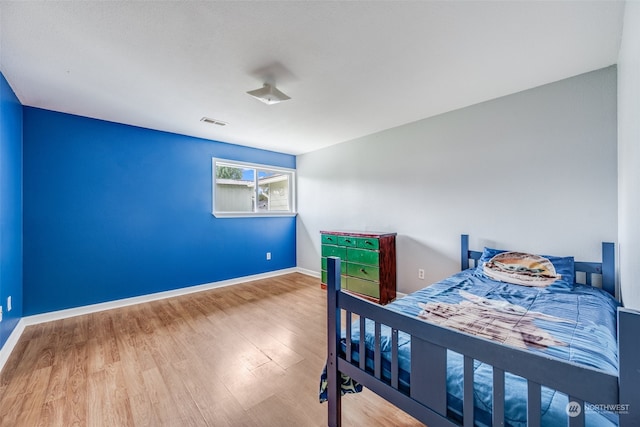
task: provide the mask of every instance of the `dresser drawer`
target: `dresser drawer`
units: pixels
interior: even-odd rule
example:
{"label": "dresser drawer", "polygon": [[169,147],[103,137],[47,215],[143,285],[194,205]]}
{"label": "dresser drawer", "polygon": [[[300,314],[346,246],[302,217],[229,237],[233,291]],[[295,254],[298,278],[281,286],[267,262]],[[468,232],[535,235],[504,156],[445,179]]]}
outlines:
{"label": "dresser drawer", "polygon": [[[347,265],[345,260],[341,259],[341,274],[346,274],[347,269]],[[326,257],[322,257],[321,262],[321,270],[326,271],[327,271],[327,259]],[[327,283],[325,282],[323,281],[323,283]]]}
{"label": "dresser drawer", "polygon": [[342,246],[351,247],[356,247],[358,238],[347,236],[339,236],[338,239],[338,245]]}
{"label": "dresser drawer", "polygon": [[346,288],[350,291],[358,293],[375,298],[380,298],[380,288],[379,283],[357,278],[348,276],[346,279]]}
{"label": "dresser drawer", "polygon": [[324,245],[323,243],[322,248],[322,257],[335,256],[340,258],[345,261],[347,254],[347,248],[345,247],[329,245]]}
{"label": "dresser drawer", "polygon": [[379,282],[379,268],[374,266],[361,264],[348,263],[346,273],[347,275],[373,281],[377,283]]}
{"label": "dresser drawer", "polygon": [[328,244],[337,245],[338,243],[338,236],[334,235],[326,234],[322,234],[321,237],[321,243],[324,244]]}
{"label": "dresser drawer", "polygon": [[359,263],[370,265],[379,265],[379,253],[376,251],[354,248],[347,248],[347,259],[354,262]]}
{"label": "dresser drawer", "polygon": [[[328,279],[327,278],[328,274],[326,270],[322,270],[324,271],[321,271],[321,283],[322,283],[326,284]],[[347,276],[343,275],[341,277],[341,286],[343,289],[346,285],[346,277]]]}
{"label": "dresser drawer", "polygon": [[357,238],[356,245],[359,248],[374,250],[378,250],[379,248],[379,239],[371,238]]}

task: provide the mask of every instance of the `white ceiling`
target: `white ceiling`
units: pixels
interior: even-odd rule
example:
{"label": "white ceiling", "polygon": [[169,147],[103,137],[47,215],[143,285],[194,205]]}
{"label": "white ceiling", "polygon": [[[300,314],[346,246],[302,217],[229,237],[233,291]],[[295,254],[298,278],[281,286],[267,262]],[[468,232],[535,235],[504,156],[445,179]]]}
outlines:
{"label": "white ceiling", "polygon": [[[616,63],[622,29],[623,1],[200,1],[16,2],[0,1],[0,68],[22,103],[26,105],[292,154],[299,154]],[[268,79],[293,99],[269,107],[244,92],[258,88]],[[222,127],[199,122],[203,115],[229,123]]]}

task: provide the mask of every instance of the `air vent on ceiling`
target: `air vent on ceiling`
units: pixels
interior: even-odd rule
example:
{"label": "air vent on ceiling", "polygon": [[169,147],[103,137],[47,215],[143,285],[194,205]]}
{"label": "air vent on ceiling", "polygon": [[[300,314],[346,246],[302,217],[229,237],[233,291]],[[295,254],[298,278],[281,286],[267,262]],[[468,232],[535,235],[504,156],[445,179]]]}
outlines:
{"label": "air vent on ceiling", "polygon": [[210,124],[218,125],[219,126],[223,126],[227,125],[227,123],[222,121],[206,117],[202,117],[201,120],[203,122]]}

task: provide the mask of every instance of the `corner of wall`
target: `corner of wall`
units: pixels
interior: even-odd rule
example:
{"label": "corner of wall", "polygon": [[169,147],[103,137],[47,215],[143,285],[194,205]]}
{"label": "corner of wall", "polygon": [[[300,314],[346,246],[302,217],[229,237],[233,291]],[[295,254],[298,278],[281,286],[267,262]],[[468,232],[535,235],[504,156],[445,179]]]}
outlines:
{"label": "corner of wall", "polygon": [[[23,161],[22,157],[23,141],[23,107],[1,71],[0,73],[0,233],[0,307],[2,307],[2,321],[0,321],[0,361],[12,348],[9,342],[19,329],[18,325],[22,317],[23,272],[23,213],[22,194],[23,188],[22,181]],[[12,307],[8,307],[10,297]]]}

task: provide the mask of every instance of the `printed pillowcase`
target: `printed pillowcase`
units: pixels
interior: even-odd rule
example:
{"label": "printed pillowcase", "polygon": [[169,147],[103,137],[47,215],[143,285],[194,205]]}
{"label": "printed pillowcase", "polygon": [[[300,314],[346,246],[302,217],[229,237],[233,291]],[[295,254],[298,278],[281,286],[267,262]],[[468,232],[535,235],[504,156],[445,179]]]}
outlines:
{"label": "printed pillowcase", "polygon": [[476,276],[488,278],[494,280],[525,286],[536,287],[545,287],[550,286],[572,288],[574,281],[574,258],[531,254],[511,251],[494,249],[485,247],[482,255],[478,262],[475,273]]}

